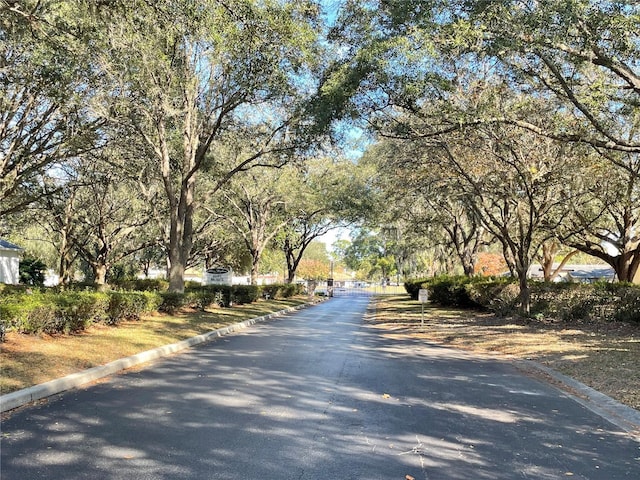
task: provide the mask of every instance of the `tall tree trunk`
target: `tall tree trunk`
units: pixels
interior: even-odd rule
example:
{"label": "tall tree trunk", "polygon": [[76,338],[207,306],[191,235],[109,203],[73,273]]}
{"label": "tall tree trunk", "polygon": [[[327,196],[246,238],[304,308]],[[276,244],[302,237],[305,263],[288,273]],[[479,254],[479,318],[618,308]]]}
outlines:
{"label": "tall tree trunk", "polygon": [[251,250],[252,262],[250,276],[250,285],[257,285],[258,283],[259,270],[262,251],[261,249],[256,248]]}
{"label": "tall tree trunk", "polygon": [[522,314],[526,316],[530,315],[531,296],[530,289],[527,276],[527,272],[522,272],[518,271],[520,295],[519,294],[520,302],[520,309]]}
{"label": "tall tree trunk", "polygon": [[626,282],[634,282],[640,275],[640,249],[633,251],[625,252],[621,255],[612,258],[612,262],[609,262],[613,268],[619,281]]}
{"label": "tall tree trunk", "polygon": [[107,271],[107,265],[103,262],[97,261],[99,262],[92,263],[91,266],[92,272],[94,276],[94,282],[96,285],[98,290],[101,291],[105,290],[107,287],[106,279]]}
{"label": "tall tree trunk", "polygon": [[531,263],[527,255],[528,248],[523,248],[522,251],[518,252],[516,257],[515,268],[519,283],[519,287],[520,313],[525,316],[529,316],[530,312],[531,297],[529,283],[528,274]]}

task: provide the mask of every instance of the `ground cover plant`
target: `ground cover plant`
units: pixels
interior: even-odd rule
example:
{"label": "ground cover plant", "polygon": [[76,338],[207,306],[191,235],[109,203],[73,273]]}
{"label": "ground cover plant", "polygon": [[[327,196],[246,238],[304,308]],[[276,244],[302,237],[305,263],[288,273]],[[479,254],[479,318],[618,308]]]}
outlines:
{"label": "ground cover plant", "polygon": [[437,306],[429,303],[425,308],[425,325],[421,326],[421,304],[406,295],[377,297],[367,324],[380,330],[382,334],[397,337],[407,336],[479,353],[496,355],[506,358],[534,360],[571,377],[633,408],[640,409],[640,324],[636,322],[591,320],[585,320],[572,317],[561,320],[541,317],[525,318],[514,316],[501,317],[486,311]]}

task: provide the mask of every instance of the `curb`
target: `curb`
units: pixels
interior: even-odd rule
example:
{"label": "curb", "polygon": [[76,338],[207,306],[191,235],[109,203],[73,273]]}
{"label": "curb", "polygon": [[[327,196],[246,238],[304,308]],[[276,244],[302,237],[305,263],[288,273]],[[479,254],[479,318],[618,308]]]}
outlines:
{"label": "curb", "polygon": [[317,303],[308,303],[288,308],[264,316],[253,318],[171,344],[166,345],[113,361],[103,365],[95,367],[60,378],[0,396],[0,413],[2,413],[74,388],[143,363],[158,359],[209,341],[215,338],[224,336],[244,329],[252,325],[272,319],[316,304]]}
{"label": "curb", "polygon": [[559,385],[550,384],[558,389],[589,410],[597,414],[606,420],[630,434],[640,441],[640,411],[623,404],[608,396],[580,382],[557,371],[531,360],[522,360],[518,362],[525,366],[539,371],[553,378]]}

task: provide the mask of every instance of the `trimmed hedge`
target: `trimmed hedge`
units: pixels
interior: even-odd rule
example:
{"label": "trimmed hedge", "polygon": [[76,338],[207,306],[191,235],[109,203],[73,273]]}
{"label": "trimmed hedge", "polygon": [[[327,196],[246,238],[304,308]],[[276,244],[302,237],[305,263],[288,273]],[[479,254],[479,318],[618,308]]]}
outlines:
{"label": "trimmed hedge", "polygon": [[118,289],[132,291],[147,291],[164,292],[168,290],[169,286],[169,281],[162,279],[149,279],[145,278],[143,279],[132,279],[111,281],[110,284]]}
{"label": "trimmed hedge", "polygon": [[418,300],[419,294],[419,290],[422,288],[427,288],[426,284],[432,279],[430,278],[420,278],[422,279],[408,280],[404,280],[404,287],[406,291],[410,296],[414,300]]}
{"label": "trimmed hedge", "polygon": [[302,289],[301,285],[275,285],[263,286],[241,285],[189,285],[184,293],[174,293],[163,291],[164,283],[144,280],[142,284],[134,281],[129,286],[147,287],[147,291],[111,291],[97,292],[89,289],[85,290],[32,289],[21,287],[0,287],[0,342],[4,337],[4,332],[11,330],[23,333],[69,333],[81,331],[93,323],[115,324],[125,319],[139,319],[141,315],[159,310],[172,313],[181,308],[188,307],[203,310],[211,305],[229,306],[233,304],[251,303],[268,294],[269,298],[285,298],[301,293]]}
{"label": "trimmed hedge", "polygon": [[157,311],[161,301],[160,295],[149,292],[113,292],[70,292],[62,293],[52,292],[16,293],[0,296],[0,329],[7,331],[12,330],[22,333],[69,333],[81,331],[93,323],[115,324],[124,319],[138,319],[141,314]]}
{"label": "trimmed hedge", "polygon": [[293,296],[303,294],[304,292],[304,286],[300,284],[293,283],[285,284],[279,284],[265,285],[261,286],[261,290],[262,296],[266,298],[277,299],[282,299],[289,298]]}
{"label": "trimmed hedge", "polygon": [[[627,283],[555,283],[530,281],[531,301],[531,316],[552,318],[562,321],[617,321],[640,322],[640,286]],[[430,301],[443,306],[463,308],[481,308],[489,310],[500,316],[512,315],[517,313],[519,290],[517,282],[510,278],[442,276],[405,282],[405,288],[412,298],[417,300],[419,288],[428,288],[430,296]]]}
{"label": "trimmed hedge", "polygon": [[303,286],[295,284],[277,284],[260,286],[252,285],[204,285],[196,284],[187,286],[182,294],[166,292],[161,293],[163,302],[160,308],[162,311],[171,312],[183,307],[188,307],[203,310],[211,305],[216,305],[228,307],[234,304],[245,304],[252,303],[261,298],[282,299],[303,293]]}

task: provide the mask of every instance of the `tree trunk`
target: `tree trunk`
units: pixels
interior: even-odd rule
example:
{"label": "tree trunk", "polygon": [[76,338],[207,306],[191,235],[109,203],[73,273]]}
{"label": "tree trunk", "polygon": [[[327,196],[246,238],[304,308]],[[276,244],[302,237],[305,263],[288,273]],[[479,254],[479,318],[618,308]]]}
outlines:
{"label": "tree trunk", "polygon": [[106,281],[107,268],[106,264],[100,262],[91,265],[93,271],[94,277],[94,281],[100,291],[104,290],[107,286]]}
{"label": "tree trunk", "polygon": [[252,253],[252,262],[250,276],[250,285],[258,285],[259,267],[260,263],[261,251],[254,250],[250,253]]}
{"label": "tree trunk", "polygon": [[184,279],[185,265],[182,259],[181,250],[179,246],[175,245],[176,246],[170,246],[169,251],[169,266],[168,271],[169,291],[176,293],[184,293]]}
{"label": "tree trunk", "polygon": [[612,257],[611,262],[609,262],[613,268],[619,281],[624,282],[634,282],[640,275],[640,250],[635,250],[637,251],[626,252],[616,257]]}
{"label": "tree trunk", "polygon": [[520,307],[521,313],[525,316],[530,316],[530,305],[531,301],[530,296],[530,290],[527,275],[526,269],[524,272],[519,271],[518,273],[520,294],[519,295],[520,303]]}
{"label": "tree trunk", "polygon": [[461,257],[464,274],[468,277],[473,276],[475,272],[476,256],[469,252],[465,252],[465,254]]}

